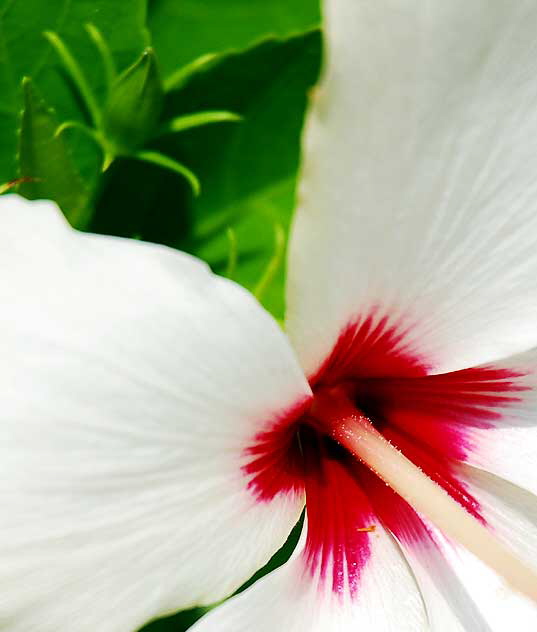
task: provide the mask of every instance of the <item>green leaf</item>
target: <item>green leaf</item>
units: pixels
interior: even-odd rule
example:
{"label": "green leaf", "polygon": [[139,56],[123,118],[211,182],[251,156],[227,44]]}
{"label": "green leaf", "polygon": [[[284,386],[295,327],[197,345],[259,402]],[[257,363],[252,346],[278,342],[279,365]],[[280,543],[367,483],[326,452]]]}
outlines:
{"label": "green leaf", "polygon": [[[83,71],[89,85],[93,87],[96,99],[101,100],[107,87],[101,63],[96,63],[97,56],[94,44],[84,29],[84,25],[90,22],[97,27],[108,44],[118,67],[126,67],[149,42],[145,24],[146,0],[123,0],[116,2],[103,0],[0,0],[0,182],[14,179],[17,173],[17,131],[22,106],[21,83],[23,76],[30,76],[40,91],[57,112],[59,121],[70,120],[83,120],[80,104],[65,79],[62,66],[49,43],[43,36],[44,31],[53,31],[59,35]],[[97,166],[93,164],[92,147],[86,154],[86,146],[73,144],[74,156],[81,169],[91,174]]]}
{"label": "green leaf", "polygon": [[280,225],[286,238],[295,204],[295,189],[300,153],[300,138],[308,91],[317,79],[321,56],[321,35],[316,32],[283,40],[269,40],[241,54],[230,55],[215,66],[193,77],[181,91],[170,95],[166,110],[176,112],[180,107],[188,111],[219,105],[242,116],[240,124],[198,128],[161,140],[160,150],[192,168],[202,183],[202,194],[190,203],[191,231],[188,239],[178,240],[177,245],[187,249],[209,262],[215,271],[224,274],[228,263],[229,244],[225,229],[232,226],[236,235],[238,250],[234,279],[252,291],[261,290],[262,303],[279,319],[284,315],[284,265],[275,265],[286,257],[281,249],[275,263],[266,271],[275,254],[274,227]]}
{"label": "green leaf", "polygon": [[47,198],[57,202],[72,225],[79,228],[85,227],[89,219],[89,193],[74,164],[63,139],[55,134],[58,127],[58,122],[52,109],[48,107],[32,85],[31,79],[23,79],[24,107],[21,118],[19,149],[20,176],[23,180],[19,186],[19,192],[30,199]]}
{"label": "green leaf", "polygon": [[164,97],[164,89],[161,81],[154,50],[148,47],[136,62],[119,76],[113,87],[106,108],[104,118],[104,132],[108,141],[112,142],[118,149],[120,153],[128,153],[132,150],[144,144],[154,131],[159,120],[163,105]]}
{"label": "green leaf", "polygon": [[319,24],[319,0],[180,0],[153,0],[149,3],[148,22],[152,34],[153,44],[161,62],[164,76],[168,77],[178,68],[207,53],[227,52],[237,49],[243,49],[268,36],[287,36],[307,30]]}

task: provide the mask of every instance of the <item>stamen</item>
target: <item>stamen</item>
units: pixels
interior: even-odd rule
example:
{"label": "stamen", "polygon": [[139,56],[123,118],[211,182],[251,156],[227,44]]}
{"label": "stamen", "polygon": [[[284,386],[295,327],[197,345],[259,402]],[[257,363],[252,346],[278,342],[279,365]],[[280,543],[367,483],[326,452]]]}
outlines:
{"label": "stamen", "polygon": [[416,510],[426,517],[446,535],[457,541],[502,576],[515,589],[537,602],[537,574],[525,564],[507,547],[502,543],[482,524],[459,504],[439,485],[429,477],[376,430],[369,419],[356,409],[348,397],[342,392],[326,391],[316,395],[311,412],[313,417],[321,421],[334,439],[357,457]]}

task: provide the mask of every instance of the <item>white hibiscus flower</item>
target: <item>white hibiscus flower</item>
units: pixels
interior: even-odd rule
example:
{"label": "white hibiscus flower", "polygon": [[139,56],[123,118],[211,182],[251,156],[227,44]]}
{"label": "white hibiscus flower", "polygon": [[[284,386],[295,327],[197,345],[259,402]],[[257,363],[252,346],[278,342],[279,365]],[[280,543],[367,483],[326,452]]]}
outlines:
{"label": "white hibiscus flower", "polygon": [[292,233],[289,262],[287,337],[247,291],[213,274],[198,260],[159,246],[74,232],[51,203],[29,203],[13,195],[0,198],[1,484],[0,630],[11,632],[131,632],[155,616],[228,597],[281,547],[306,503],[305,531],[291,561],[211,612],[192,628],[197,632],[504,631],[537,629],[537,351],[537,2],[523,0],[325,0],[328,60],[307,121],[299,205]]}

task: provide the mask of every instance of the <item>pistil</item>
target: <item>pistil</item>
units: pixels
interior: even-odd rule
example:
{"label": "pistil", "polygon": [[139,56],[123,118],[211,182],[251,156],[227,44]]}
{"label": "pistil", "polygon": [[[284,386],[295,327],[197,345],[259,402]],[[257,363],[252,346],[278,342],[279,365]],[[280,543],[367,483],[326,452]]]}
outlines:
{"label": "pistil", "polygon": [[334,389],[317,394],[310,414],[322,423],[325,431],[334,439],[354,455],[378,476],[418,512],[428,519],[446,535],[461,544],[499,574],[515,589],[537,602],[537,574],[525,564],[506,546],[495,537],[489,530],[467,511],[442,488],[379,433],[368,418],[358,410],[342,389]]}

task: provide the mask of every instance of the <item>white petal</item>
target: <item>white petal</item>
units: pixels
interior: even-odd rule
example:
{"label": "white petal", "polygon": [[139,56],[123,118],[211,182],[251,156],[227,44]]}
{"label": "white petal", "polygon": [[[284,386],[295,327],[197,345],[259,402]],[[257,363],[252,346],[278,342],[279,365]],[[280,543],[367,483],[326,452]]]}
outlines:
{"label": "white petal", "polygon": [[[428,538],[416,537],[416,524],[409,524],[410,528],[401,531],[399,536],[407,558],[416,576],[426,602],[433,632],[450,632],[471,630],[477,632],[504,632],[508,629],[519,630],[534,630],[537,625],[537,605],[513,590],[497,575],[459,545],[448,540],[431,523],[426,523]],[[515,553],[528,564],[535,564],[537,560],[537,498],[530,493],[492,475],[467,466],[458,466],[457,472],[468,491],[480,504],[480,512],[496,535],[512,548]]]}
{"label": "white petal", "polygon": [[517,400],[497,409],[502,416],[487,427],[482,427],[470,425],[465,427],[464,434],[470,447],[464,460],[472,465],[493,473],[537,495],[537,349],[526,353],[520,354],[501,362],[502,368],[522,373],[514,383],[522,390],[514,393]]}
{"label": "white petal", "polygon": [[468,588],[461,580],[443,553],[432,539],[428,542],[421,541],[408,544],[403,543],[405,554],[420,587],[426,606],[429,619],[431,632],[492,632],[483,613],[477,606]]}
{"label": "white petal", "polygon": [[537,569],[537,496],[519,487],[492,474],[484,472],[469,466],[460,466],[460,476],[464,478],[469,492],[478,500],[482,514],[499,538],[503,539],[526,563]]}
{"label": "white petal", "polygon": [[303,555],[304,537],[292,559],[286,564],[259,581],[244,592],[212,611],[193,626],[192,632],[311,632],[354,632],[361,630],[372,632],[424,632],[428,629],[426,617],[418,588],[395,542],[382,528],[377,528],[375,535],[371,540],[371,556],[360,579],[359,594],[353,598],[344,593],[338,594],[326,587],[319,578],[312,578],[306,569]]}
{"label": "white petal", "polygon": [[386,529],[390,530],[399,543],[417,581],[425,604],[431,632],[489,632],[482,615],[450,565],[435,539],[433,531],[428,523],[400,496],[371,472],[365,471],[362,475],[362,485],[366,490],[374,511]]}
{"label": "white petal", "polygon": [[299,207],[291,240],[288,297],[288,329],[307,374],[315,374],[344,328],[353,322],[385,318],[404,338],[397,344],[416,354],[432,372],[444,372],[488,362],[531,348],[537,343],[537,179],[537,79],[537,4],[531,0],[449,0],[412,1],[386,0],[325,0],[328,57],[322,82],[315,94],[304,139],[304,158]]}
{"label": "white petal", "polygon": [[280,494],[271,502],[258,502],[247,488],[248,480],[241,468],[250,458],[243,452],[265,423],[311,392],[288,343],[272,318],[241,287],[215,276],[201,262],[172,250],[139,242],[72,232],[52,203],[30,203],[10,195],[0,199],[0,345],[2,349],[0,428],[0,492],[2,511],[0,522],[0,626],[12,632],[120,632],[134,630],[156,615],[198,603],[208,603],[226,596],[258,569],[284,541],[300,512],[304,500],[297,494]]}
{"label": "white petal", "polygon": [[467,629],[477,632],[506,632],[506,630],[533,630],[537,628],[537,607],[529,600],[513,590],[497,575],[471,554],[454,543],[446,540],[440,533],[435,532],[435,538],[451,570],[452,575],[470,597],[478,612],[481,620],[478,626]]}
{"label": "white petal", "polygon": [[[458,545],[445,538],[439,530],[417,513],[400,497],[376,479],[369,476],[368,493],[375,510],[384,524],[397,538],[417,580],[425,602],[432,632],[506,632],[506,621],[511,621],[517,630],[535,629],[528,622],[536,621],[537,607],[510,589],[502,579]],[[466,466],[456,466],[454,472],[471,496],[479,501],[479,512],[487,521],[488,526],[527,563],[537,560],[537,499],[529,493],[495,477]]]}

